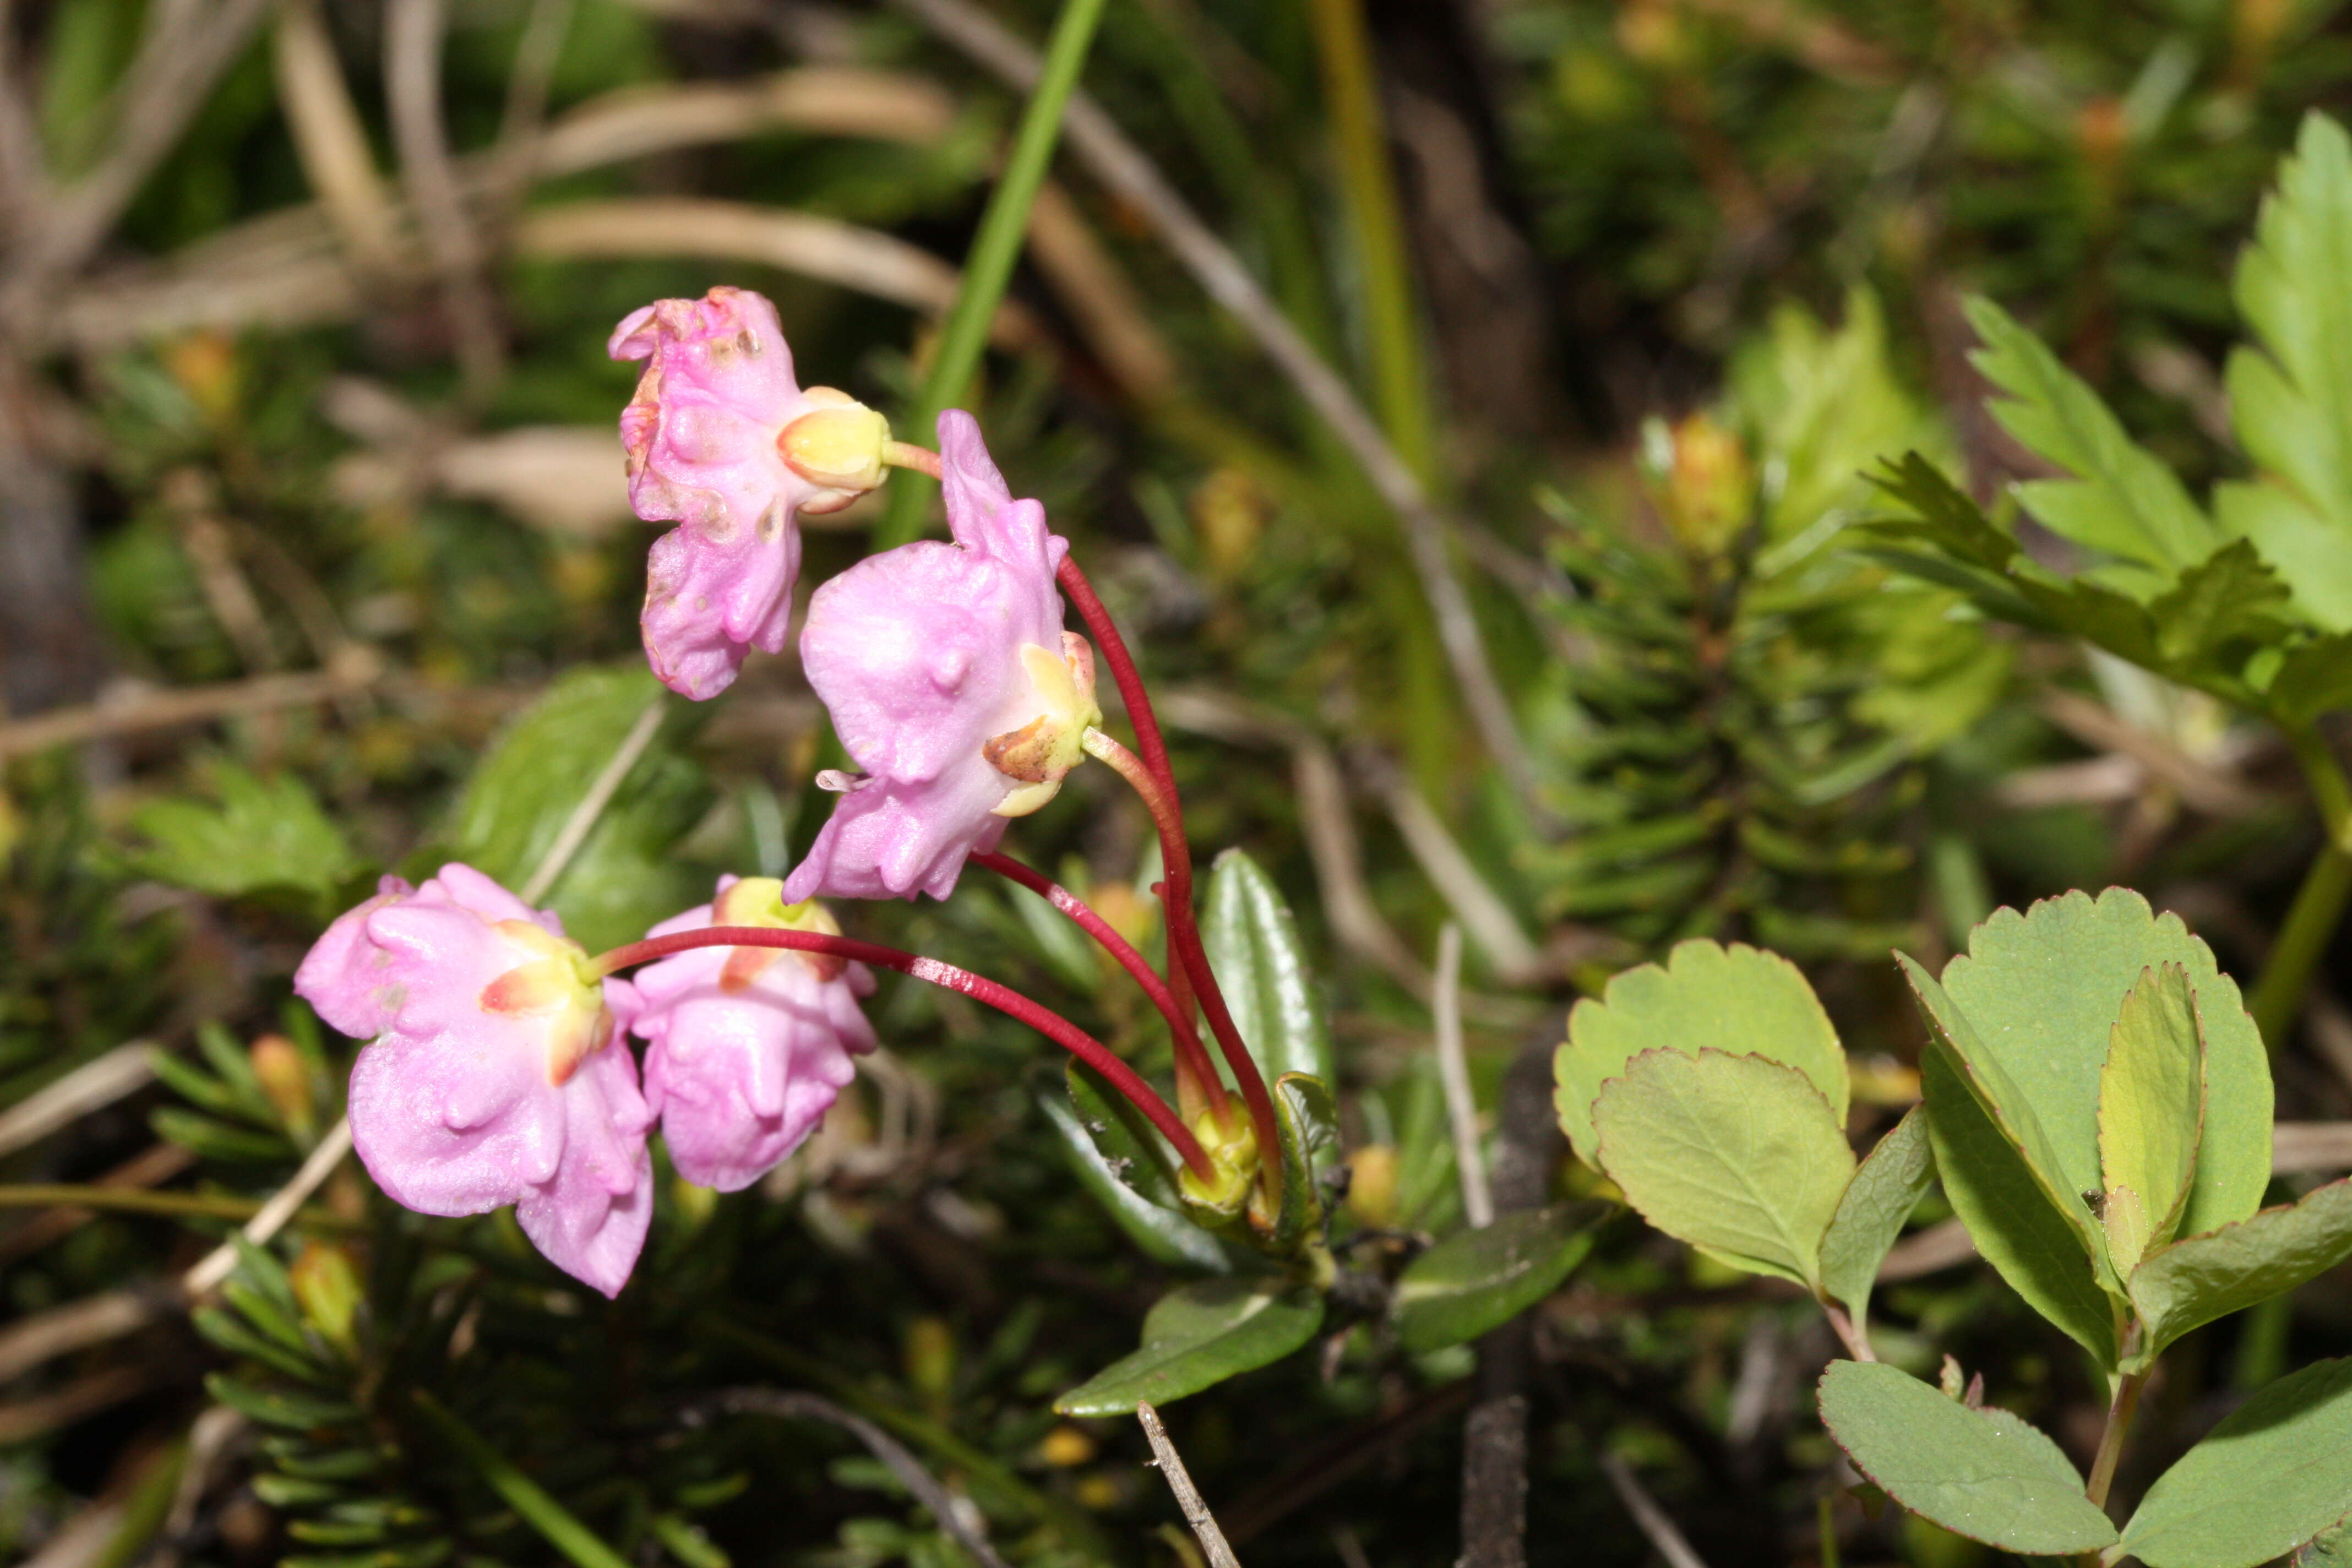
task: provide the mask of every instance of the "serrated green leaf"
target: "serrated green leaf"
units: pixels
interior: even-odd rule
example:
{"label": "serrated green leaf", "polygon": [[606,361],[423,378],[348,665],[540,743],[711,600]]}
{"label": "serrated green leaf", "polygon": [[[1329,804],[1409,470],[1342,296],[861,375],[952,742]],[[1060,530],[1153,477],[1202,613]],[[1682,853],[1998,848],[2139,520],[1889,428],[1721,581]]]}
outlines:
{"label": "serrated green leaf", "polygon": [[[1930,1026],[1928,1054],[1948,1069],[1945,1080],[1964,1089],[2021,1158],[2044,1201],[2073,1231],[2077,1243],[2101,1286],[2119,1297],[2122,1288],[2107,1259],[2105,1233],[2082,1194],[2097,1190],[2095,1164],[2089,1183],[2075,1183],[2043,1121],[2045,1101],[2035,1098],[2011,1076],[2002,1054],[1995,1051],[1947,990],[1907,956],[1898,953],[1898,961]],[[1945,973],[1951,975],[1966,960],[1956,957]],[[1928,1100],[1931,1121],[1939,1109],[1931,1095]],[[1938,1145],[1938,1166],[1951,1174]],[[2094,1109],[2093,1143],[2095,1161],[2095,1112]]]}
{"label": "serrated green leaf", "polygon": [[2314,622],[2334,632],[2352,629],[2352,303],[2345,298],[2341,281],[2352,265],[2352,141],[2334,121],[2315,111],[2305,118],[2294,153],[2281,163],[2275,190],[2263,203],[2253,242],[2242,254],[2232,287],[2237,304],[2259,347],[2241,346],[2225,370],[2233,427],[2263,477],[2257,486],[2228,484],[2216,498],[2226,522],[2251,538],[2290,584],[2297,605]]}
{"label": "serrated green leaf", "polygon": [[2176,1236],[2193,1177],[2206,1101],[2204,1042],[2194,997],[2181,965],[2168,963],[2148,968],[2124,1000],[2099,1081],[2098,1133],[2105,1205],[2102,1217],[2111,1261],[2127,1280],[2149,1247],[2162,1247]]}
{"label": "serrated green leaf", "polygon": [[349,844],[301,778],[285,773],[266,780],[236,764],[221,761],[209,768],[207,781],[218,805],[182,797],[151,801],[132,815],[132,826],[150,844],[135,859],[143,875],[218,897],[238,897],[280,887],[320,897],[330,894],[359,868]]}
{"label": "serrated green leaf", "polygon": [[1914,1106],[1855,1168],[1821,1243],[1822,1289],[1848,1308],[1858,1328],[1866,1324],[1869,1299],[1880,1265],[1934,1179],[1935,1170],[1926,1110]]}
{"label": "serrated green leaf", "polygon": [[[453,855],[513,888],[534,871],[648,706],[663,700],[661,688],[639,661],[623,667],[579,668],[565,676],[500,732],[464,787],[449,827]],[[669,851],[701,816],[712,795],[702,770],[658,737],[636,761],[543,901],[562,916],[570,935],[592,951],[636,939],[654,922],[710,893]]]}
{"label": "serrated green leaf", "polygon": [[2162,668],[2188,672],[2230,656],[2281,642],[2294,628],[2282,616],[2290,599],[2286,584],[2247,541],[2238,539],[2183,572],[2173,587],[2149,602],[2147,611]]}
{"label": "serrated green leaf", "polygon": [[1484,1228],[1461,1230],[1420,1255],[1397,1279],[1391,1300],[1391,1320],[1406,1352],[1419,1354],[1473,1341],[1514,1318],[1556,1290],[1590,1252],[1603,1212],[1590,1205],[1562,1205],[1544,1209],[1505,1213]]}
{"label": "serrated green leaf", "polygon": [[1568,1039],[1556,1055],[1556,1105],[1561,1123],[1579,1156],[1592,1164],[1596,1159],[1591,1108],[1604,1080],[1618,1076],[1635,1055],[1660,1047],[1693,1056],[1705,1047],[1735,1056],[1754,1055],[1794,1068],[1818,1089],[1836,1125],[1843,1126],[1851,1091],[1845,1057],[1833,1027],[1802,974],[1784,958],[1744,945],[1695,940],[1676,944],[1664,965],[1643,964],[1611,978],[1600,1000],[1580,1000],[1570,1013]]}
{"label": "serrated green leaf", "polygon": [[2123,1531],[2123,1548],[2152,1568],[2248,1568],[2283,1555],[2352,1512],[2352,1359],[2317,1363],[2266,1385],[2218,1426],[2152,1486]]}
{"label": "serrated green leaf", "polygon": [[1296,919],[1270,879],[1242,850],[1227,849],[1217,857],[1207,888],[1201,924],[1202,941],[1238,1031],[1267,1080],[1296,1071],[1331,1083],[1335,1072],[1324,1006]]}
{"label": "serrated green leaf", "polygon": [[2052,1556],[2103,1550],[2118,1539],[2111,1521],[2084,1496],[2082,1478],[2051,1438],[2009,1412],[1993,1408],[1973,1410],[1898,1369],[1882,1363],[1832,1362],[1819,1384],[1822,1419],[1858,1471],[1904,1507],[1957,1534],[2020,1554]]}
{"label": "serrated green leaf", "polygon": [[1969,356],[1974,366],[2004,395],[1988,405],[2000,426],[2027,448],[2069,474],[2070,479],[2025,481],[2014,487],[2024,508],[2051,531],[2145,569],[2124,581],[2144,597],[2168,587],[2178,574],[2213,554],[2226,541],[2168,466],[2133,442],[2096,393],[2061,363],[2042,342],[1990,300],[1977,296],[1965,302],[1966,314],[1985,346]]}
{"label": "serrated green leaf", "polygon": [[1741,1268],[1782,1276],[1819,1290],[1822,1238],[1854,1172],[1854,1157],[1827,1101],[1801,1071],[1779,1062],[1708,1048],[1693,1055],[1662,1047],[1643,1052],[1603,1086],[1593,1108],[1600,1167],[1653,1226]]}
{"label": "serrated green leaf", "polygon": [[1932,1028],[1930,1047],[1922,1055],[1923,1081],[1931,1142],[1940,1184],[1979,1250],[2029,1305],[2087,1349],[2103,1364],[2113,1365],[2117,1354],[2113,1298],[2102,1289],[2088,1254],[2087,1226],[2072,1223],[2049,1194],[2014,1140],[1982,1105],[1955,1055],[1935,1043]]}
{"label": "serrated green leaf", "polygon": [[2275,1206],[2212,1232],[2182,1238],[2149,1255],[2128,1281],[2132,1299],[2145,1329],[2138,1363],[2144,1365],[2190,1330],[2304,1284],[2352,1255],[2352,1178],[2322,1185],[2294,1205]]}
{"label": "serrated green leaf", "polygon": [[[1172,1180],[1155,1160],[1138,1155],[1127,1142],[1127,1129],[1120,1125],[1116,1135],[1108,1131],[1114,1121],[1104,1111],[1097,1111],[1107,1130],[1103,1137],[1126,1152],[1114,1155],[1088,1129],[1081,1111],[1057,1095],[1040,1094],[1037,1102],[1059,1135],[1076,1174],[1139,1249],[1159,1263],[1223,1272],[1231,1266],[1217,1240],[1176,1208]],[[1081,1094],[1097,1105],[1104,1091],[1097,1085],[1071,1086],[1070,1101],[1078,1101]],[[1144,1186],[1166,1190],[1166,1202],[1145,1195]],[[1113,1169],[1113,1158],[1122,1161],[1125,1170]],[[1072,1071],[1087,1070],[1073,1062]]]}
{"label": "serrated green leaf", "polygon": [[2292,1568],[2352,1568],[2352,1519],[2338,1521],[2300,1547],[2292,1559]]}
{"label": "serrated green leaf", "polygon": [[1145,1320],[1141,1348],[1055,1400],[1055,1410],[1068,1416],[1130,1415],[1139,1402],[1161,1405],[1284,1357],[1308,1342],[1321,1324],[1325,1306],[1319,1292],[1276,1277],[1207,1280],[1180,1289],[1160,1300]]}
{"label": "serrated green leaf", "polygon": [[2035,903],[2026,914],[1999,910],[1971,935],[1969,953],[1951,961],[1942,983],[1979,1038],[2033,1106],[2070,1193],[2102,1190],[2097,1136],[2098,1080],[2121,1002],[2150,964],[2179,963],[2196,997],[2207,1049],[2207,1108],[2194,1184],[2179,1230],[2193,1235],[2245,1217],[2258,1206],[2270,1176],[2273,1099],[2267,1056],[2233,980],[2220,973],[2211,951],[2173,914],[2157,915],[2139,893],[2110,888],[2095,900],[2079,890]]}

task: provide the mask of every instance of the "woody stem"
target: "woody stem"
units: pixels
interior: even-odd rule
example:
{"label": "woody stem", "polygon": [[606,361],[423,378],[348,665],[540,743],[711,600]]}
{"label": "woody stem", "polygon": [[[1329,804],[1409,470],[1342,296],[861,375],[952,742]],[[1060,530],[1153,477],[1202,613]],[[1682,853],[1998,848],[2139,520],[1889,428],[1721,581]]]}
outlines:
{"label": "woody stem", "polygon": [[1237,1030],[1212,973],[1192,913],[1189,851],[1172,798],[1139,757],[1098,729],[1089,728],[1082,738],[1086,752],[1118,772],[1143,801],[1158,826],[1167,874],[1164,896],[1171,974],[1180,965],[1192,975],[1199,1002],[1248,1108],[1260,1152],[1260,1168],[1270,1209],[1279,1209],[1283,1175],[1274,1109],[1265,1084]]}
{"label": "woody stem", "polygon": [[590,961],[599,976],[685,951],[709,947],[755,947],[824,953],[892,970],[958,992],[1034,1028],[1096,1069],[1144,1114],[1169,1141],[1198,1180],[1214,1183],[1217,1171],[1191,1129],[1134,1070],[1102,1044],[1055,1012],[998,983],[934,959],[852,939],[822,933],[765,927],[716,926],[649,938],[614,949]]}
{"label": "woody stem", "polygon": [[1097,911],[1039,871],[998,852],[974,852],[970,860],[1034,891],[1087,932],[1133,978],[1170,1025],[1174,1050],[1179,1108],[1189,1123],[1204,1110],[1212,1110],[1221,1125],[1226,1121],[1229,1099],[1191,1019],[1178,1005],[1169,988],[1140,953]]}

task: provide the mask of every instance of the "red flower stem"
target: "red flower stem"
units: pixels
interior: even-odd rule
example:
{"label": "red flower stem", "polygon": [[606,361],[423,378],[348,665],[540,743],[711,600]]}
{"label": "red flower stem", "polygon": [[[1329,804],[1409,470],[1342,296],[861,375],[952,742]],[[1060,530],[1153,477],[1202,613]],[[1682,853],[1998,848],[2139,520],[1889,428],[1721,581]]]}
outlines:
{"label": "red flower stem", "polygon": [[1133,978],[1170,1025],[1175,1053],[1180,1110],[1190,1122],[1203,1110],[1213,1110],[1221,1124],[1227,1121],[1228,1096],[1191,1019],[1178,1005],[1169,988],[1140,953],[1097,912],[1044,874],[999,852],[974,852],[969,859],[1038,894],[1095,940]]}
{"label": "red flower stem", "polygon": [[722,926],[679,931],[614,948],[591,962],[600,976],[681,952],[706,947],[756,947],[824,953],[898,972],[964,994],[1036,1029],[1102,1074],[1151,1121],[1181,1155],[1188,1168],[1203,1183],[1216,1182],[1216,1169],[1192,1131],[1149,1085],[1108,1048],[1053,1011],[1000,984],[938,960],[845,937],[774,928]]}
{"label": "red flower stem", "polygon": [[1184,846],[1181,804],[1165,744],[1139,670],[1113,620],[1073,557],[1066,555],[1056,571],[1056,580],[1092,635],[1099,658],[1109,668],[1137,737],[1137,751],[1165,799],[1169,816],[1164,821],[1155,809],[1155,820],[1161,828],[1163,858],[1171,885],[1182,899],[1162,896],[1169,930],[1167,984],[1188,1019],[1193,1011],[1192,981],[1179,953],[1176,927],[1192,920],[1190,850],[1178,855],[1169,849],[1168,826],[1173,823],[1175,845]]}
{"label": "red flower stem", "polygon": [[1189,854],[1171,795],[1163,791],[1142,760],[1100,730],[1090,727],[1084,738],[1085,750],[1119,773],[1143,800],[1158,826],[1168,875],[1164,894],[1171,972],[1181,967],[1192,974],[1202,1011],[1247,1104],[1259,1146],[1261,1167],[1270,1208],[1279,1206],[1283,1177],[1275,1112],[1267,1089],[1234,1025],[1210,967],[1191,910]]}
{"label": "red flower stem", "polygon": [[[1283,1179],[1273,1107],[1265,1085],[1234,1024],[1200,940],[1192,900],[1192,868],[1176,783],[1161,731],[1139,669],[1117,626],[1074,558],[1066,555],[1056,569],[1056,582],[1078,611],[1120,693],[1136,736],[1142,769],[1130,771],[1116,760],[1124,749],[1097,754],[1119,771],[1144,799],[1159,827],[1167,881],[1162,899],[1167,921],[1170,989],[1181,998],[1187,994],[1186,976],[1247,1104],[1260,1145],[1269,1205],[1278,1206]],[[1146,774],[1155,787],[1144,787]]]}

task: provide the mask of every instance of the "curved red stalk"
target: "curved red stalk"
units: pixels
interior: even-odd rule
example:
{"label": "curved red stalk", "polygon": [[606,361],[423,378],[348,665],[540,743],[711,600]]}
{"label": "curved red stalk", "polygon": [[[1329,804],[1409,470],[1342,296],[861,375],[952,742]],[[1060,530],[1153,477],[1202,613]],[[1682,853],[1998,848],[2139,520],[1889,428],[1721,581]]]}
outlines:
{"label": "curved red stalk", "polygon": [[1180,1008],[1168,986],[1132,944],[1086,903],[1040,872],[999,852],[974,852],[970,860],[1037,893],[1092,937],[1134,979],[1170,1025],[1177,1059],[1180,1105],[1188,1117],[1202,1108],[1213,1110],[1223,1124],[1228,1096],[1186,1011]]}
{"label": "curved red stalk", "polygon": [[770,948],[825,953],[899,972],[965,994],[1036,1029],[1099,1072],[1142,1112],[1177,1150],[1189,1169],[1203,1182],[1215,1182],[1217,1171],[1192,1131],[1147,1083],[1108,1048],[1053,1011],[996,982],[931,958],[844,937],[776,928],[720,926],[679,931],[624,945],[592,960],[597,973],[605,974],[684,951],[714,946]]}
{"label": "curved red stalk", "polygon": [[1192,900],[1192,867],[1172,769],[1160,730],[1138,668],[1118,628],[1075,559],[1066,554],[1056,569],[1056,581],[1093,635],[1099,656],[1111,671],[1135,731],[1140,769],[1120,770],[1150,806],[1160,832],[1167,882],[1163,899],[1169,938],[1171,991],[1180,997],[1197,992],[1202,1011],[1248,1106],[1259,1144],[1270,1206],[1279,1207],[1283,1173],[1272,1101],[1261,1075],[1234,1026],[1201,943]]}

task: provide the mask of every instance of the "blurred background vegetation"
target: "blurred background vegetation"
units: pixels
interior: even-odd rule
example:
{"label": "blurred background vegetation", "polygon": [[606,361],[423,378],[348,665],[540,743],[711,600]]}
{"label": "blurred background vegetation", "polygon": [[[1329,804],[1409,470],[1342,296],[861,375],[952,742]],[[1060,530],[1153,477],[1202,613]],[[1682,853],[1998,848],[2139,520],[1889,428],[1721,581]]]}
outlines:
{"label": "blurred background vegetation", "polygon": [[[649,529],[629,517],[613,424],[635,379],[603,345],[629,310],[727,281],[776,299],[803,376],[896,412],[911,404],[1053,6],[1033,0],[19,0],[0,5],[0,1553],[67,1565],[555,1562],[512,1493],[388,1390],[428,1389],[637,1563],[949,1564],[957,1551],[887,1469],[830,1426],[674,1420],[680,1399],[743,1383],[814,1390],[887,1426],[975,1503],[1014,1562],[1193,1562],[1133,1428],[1055,1417],[1052,1396],[1120,1353],[1165,1278],[1088,1196],[1039,1103],[1061,1080],[1041,1041],[940,991],[887,980],[873,1009],[886,1045],[815,1140],[761,1188],[724,1198],[670,1183],[636,1284],[611,1308],[567,1287],[503,1217],[430,1223],[394,1209],[346,1164],[281,1246],[192,1320],[173,1281],[289,1175],[336,1114],[350,1052],[288,999],[299,953],[378,874],[459,858],[520,882],[617,754],[619,781],[551,900],[592,948],[632,938],[730,872],[781,874],[825,808],[809,781],[835,745],[792,660],[756,658],[721,700],[657,702],[634,626]],[[1016,493],[1040,496],[1129,630],[1163,704],[1197,846],[1247,847],[1298,910],[1329,1001],[1354,1186],[1336,1224],[1402,1250],[1457,1220],[1427,1008],[1439,926],[1467,932],[1470,1054],[1486,1105],[1574,996],[1685,935],[1758,942],[1806,965],[1858,1060],[1859,1130],[1914,1099],[1916,1034],[1886,950],[1940,960],[1994,904],[2122,881],[2183,914],[2246,977],[2320,842],[2294,762],[2273,732],[2074,641],[2018,632],[1840,546],[1878,504],[1863,470],[1916,447],[1982,500],[2047,470],[1986,416],[1961,296],[1986,293],[2031,323],[2192,485],[2238,469],[2221,382],[2232,260],[2304,113],[2352,108],[2352,26],[2328,0],[1112,0],[1025,248],[973,404]],[[1824,1558],[1963,1564],[1979,1551],[1846,1498],[1809,1397],[1832,1343],[1805,1302],[1628,1226],[1534,1315],[1529,1542],[1538,1562],[1639,1563],[1651,1551],[1602,1474],[1622,1458],[1715,1568]],[[1171,1411],[1176,1439],[1248,1563],[1452,1563],[1469,1351],[1406,1357],[1370,1322]],[[1923,1247],[1879,1310],[1900,1358],[1952,1351],[2005,1403],[2087,1451],[2104,1400],[2068,1346],[1961,1255]],[[1147,1065],[1166,1066],[1148,1010],[1027,896],[971,879],[951,903],[845,910],[847,929],[1020,983]],[[2352,1292],[2340,1277],[2185,1343],[2151,1400],[2151,1467],[2287,1364],[2352,1342]],[[1018,831],[1023,854],[1149,937],[1148,821],[1097,768]],[[2352,1118],[2352,1029],[2323,974],[2275,1067],[2286,1121]],[[868,549],[881,499],[810,523],[803,593]]]}

